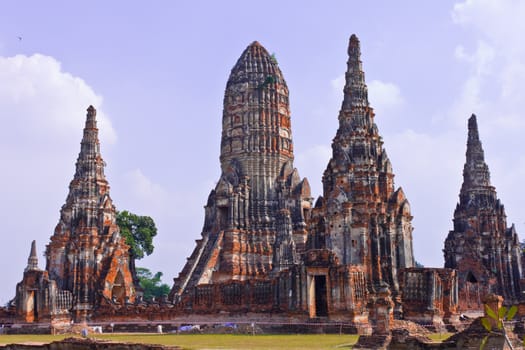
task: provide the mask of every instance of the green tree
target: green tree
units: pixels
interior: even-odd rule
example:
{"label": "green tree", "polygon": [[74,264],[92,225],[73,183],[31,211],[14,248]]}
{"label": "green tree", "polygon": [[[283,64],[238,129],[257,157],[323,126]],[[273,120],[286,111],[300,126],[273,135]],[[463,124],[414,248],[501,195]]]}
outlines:
{"label": "green tree", "polygon": [[151,217],[147,216],[141,216],[125,211],[117,212],[117,224],[119,227],[121,235],[125,238],[126,242],[130,247],[130,254],[133,259],[142,259],[145,255],[149,255],[154,251],[153,239],[157,233],[157,229],[155,223]]}
{"label": "green tree", "polygon": [[153,297],[158,298],[168,294],[170,290],[170,288],[167,284],[161,283],[162,272],[158,272],[154,274],[147,268],[136,267],[137,274],[140,284],[144,291],[144,300],[151,300]]}

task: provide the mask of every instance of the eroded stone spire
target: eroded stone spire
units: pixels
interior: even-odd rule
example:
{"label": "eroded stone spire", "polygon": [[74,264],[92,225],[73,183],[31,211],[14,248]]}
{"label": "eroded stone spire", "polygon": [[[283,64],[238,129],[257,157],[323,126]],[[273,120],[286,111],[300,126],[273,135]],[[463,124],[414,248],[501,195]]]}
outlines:
{"label": "eroded stone spire", "polygon": [[39,270],[38,265],[38,259],[36,251],[36,242],[34,239],[31,244],[31,247],[30,254],[28,258],[28,262],[27,266],[25,270],[26,272],[32,270]]}
{"label": "eroded stone spire", "polygon": [[488,166],[485,162],[483,150],[479,135],[476,117],[473,113],[468,122],[468,132],[466,156],[466,160],[463,172],[463,182],[460,195],[460,200],[468,202],[471,195],[475,195],[480,191],[484,191],[492,194],[496,197],[495,189],[490,185],[490,174]]}
{"label": "eroded stone spire", "polygon": [[489,169],[484,158],[484,153],[479,135],[476,116],[472,115],[468,121],[468,131],[466,157],[463,173],[463,182],[459,196],[459,201],[454,212],[453,227],[446,238],[444,251],[445,267],[458,270],[459,304],[462,309],[474,309],[483,307],[481,302],[488,293],[496,293],[503,296],[508,304],[517,303],[522,297],[521,291],[522,277],[521,251],[517,234],[513,225],[508,229],[505,210],[498,197],[495,188],[491,185]]}
{"label": "eroded stone spire", "polygon": [[128,247],[120,235],[116,220],[116,210],[109,193],[109,185],[104,174],[105,164],[100,153],[100,147],[96,117],[96,109],[89,105],[81,145],[81,149],[77,159],[74,177],[70,184],[67,199],[60,212],[60,220],[46,249],[47,264],[46,269],[49,273],[50,279],[55,280],[59,289],[70,291],[75,301],[74,309],[77,310],[76,317],[82,319],[88,316],[102,297],[119,302],[132,301],[135,296],[132,273],[130,267]]}
{"label": "eroded stone spire", "polygon": [[350,38],[348,48],[348,53],[347,70],[345,76],[345,81],[343,105],[342,109],[351,109],[354,107],[369,107],[367,87],[365,81],[365,75],[362,68],[360,42],[356,35],[354,33]]}
{"label": "eroded stone spire", "polygon": [[[252,177],[252,181],[263,181],[258,177],[266,177],[275,178],[279,173],[284,163],[293,159],[293,151],[291,133],[288,88],[276,61],[261,44],[256,41],[246,48],[231,71],[227,84],[224,98],[223,125],[221,144],[221,167],[223,172],[227,172],[232,163],[238,163],[246,175]],[[267,162],[267,166],[263,168],[258,164],[264,158]]]}
{"label": "eroded stone spire", "polygon": [[[374,168],[384,174],[380,189],[383,196],[390,197],[394,191],[394,176],[391,164],[386,152],[383,148],[383,143],[374,120],[375,115],[373,109],[368,102],[367,88],[360,58],[360,46],[358,37],[354,33],[350,39],[348,49],[349,58],[347,63],[346,80],[343,103],[338,117],[339,121],[339,127],[332,143],[333,156],[327,169],[323,181],[325,186],[324,191],[331,191],[336,184],[327,175],[333,172],[331,177],[340,172],[346,173],[350,167],[358,173],[357,166],[363,167],[370,170]],[[363,192],[359,195],[367,196],[374,191],[374,187],[380,185],[373,180],[374,186],[359,187],[353,187],[354,191]],[[352,195],[357,195],[357,192]]]}
{"label": "eroded stone spire", "polygon": [[321,248],[324,246],[335,253],[341,264],[349,266],[358,266],[365,271],[367,281],[372,288],[369,292],[387,282],[395,297],[399,296],[398,270],[405,267],[412,267],[414,263],[412,247],[412,232],[410,206],[401,188],[395,190],[393,171],[374,120],[374,113],[368,102],[367,88],[360,58],[360,47],[358,38],[352,34],[348,48],[348,59],[343,103],[339,115],[339,127],[332,143],[333,154],[323,176],[323,208],[317,213],[319,220],[314,227],[313,232],[325,232],[319,237],[312,236],[312,241]]}
{"label": "eroded stone spire", "polygon": [[222,173],[215,189],[211,192],[208,200],[202,237],[172,289],[171,298],[200,284],[217,283],[235,280],[259,279],[267,280],[270,275],[297,263],[298,255],[294,249],[303,247],[306,240],[305,212],[310,208],[310,190],[306,178],[302,181],[293,165],[293,151],[288,90],[286,83],[275,59],[261,44],[255,41],[246,48],[232,69],[226,85],[222,118],[222,131],[220,160]]}

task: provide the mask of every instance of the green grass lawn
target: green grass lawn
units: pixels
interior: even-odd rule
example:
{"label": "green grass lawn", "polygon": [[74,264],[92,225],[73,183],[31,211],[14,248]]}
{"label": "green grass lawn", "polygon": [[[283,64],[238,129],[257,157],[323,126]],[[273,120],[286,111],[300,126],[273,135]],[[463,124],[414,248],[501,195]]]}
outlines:
{"label": "green grass lawn", "polygon": [[[278,349],[298,350],[319,349],[351,349],[353,344],[357,343],[358,335],[343,335],[329,334],[314,335],[310,334],[306,335],[254,335],[210,334],[189,334],[185,335],[167,334],[97,334],[89,336],[91,338],[104,339],[117,341],[143,343],[170,345],[177,345],[185,349],[199,350],[206,349]],[[69,336],[33,335],[0,335],[0,344],[7,344],[27,342],[49,342],[63,339]]]}
{"label": "green grass lawn", "polygon": [[[257,350],[268,349],[285,350],[332,349],[351,349],[358,339],[357,335],[320,334],[290,335],[254,335],[214,334],[141,334],[130,333],[126,334],[91,334],[90,338],[127,342],[172,345],[176,345],[188,350],[219,349],[250,349]],[[0,345],[17,343],[32,342],[46,343],[63,339],[73,335],[0,335]],[[428,336],[435,341],[442,341],[450,337],[453,333],[435,333]]]}
{"label": "green grass lawn", "polygon": [[27,334],[15,335],[8,335],[0,334],[0,345],[12,344],[17,343],[32,342],[47,343],[64,339],[65,338],[73,336],[74,335],[31,335]]}
{"label": "green grass lawn", "polygon": [[438,342],[442,342],[452,336],[455,333],[450,333],[447,332],[443,333],[433,333],[427,336],[431,339]]}

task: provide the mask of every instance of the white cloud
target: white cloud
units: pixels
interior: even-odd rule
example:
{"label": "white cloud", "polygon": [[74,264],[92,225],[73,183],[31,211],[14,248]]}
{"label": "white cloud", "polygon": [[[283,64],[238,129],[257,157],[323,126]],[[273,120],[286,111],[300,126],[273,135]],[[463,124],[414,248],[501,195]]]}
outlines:
{"label": "white cloud", "polygon": [[66,72],[62,71],[60,62],[52,57],[39,54],[35,54],[31,56],[20,55],[9,57],[0,57],[0,80],[9,84],[0,84],[0,103],[3,109],[0,120],[16,127],[16,131],[22,136],[31,135],[39,138],[46,137],[45,133],[51,133],[56,136],[75,137],[80,134],[85,117],[85,110],[90,104],[98,109],[97,118],[100,129],[100,136],[103,143],[115,143],[116,135],[107,116],[99,107],[102,103],[102,97],[96,94],[93,90],[85,81]]}
{"label": "white cloud", "polygon": [[470,64],[473,68],[473,72],[478,75],[490,74],[491,70],[491,64],[495,58],[495,52],[494,48],[484,41],[478,41],[476,51],[472,54],[468,54],[463,46],[459,45],[456,48],[455,52],[455,56],[458,60],[466,62]]}
{"label": "white cloud", "polygon": [[144,174],[141,169],[135,169],[124,174],[124,182],[123,191],[129,198],[123,200],[128,203],[133,203],[140,207],[131,209],[147,213],[154,212],[162,212],[167,206],[167,202],[169,198],[168,192],[159,184],[155,183]]}
{"label": "white cloud", "polygon": [[[396,84],[389,82],[385,82],[378,80],[374,80],[367,83],[369,100],[371,104],[377,112],[382,113],[392,109],[404,105],[404,100],[400,89]],[[345,76],[344,74],[330,81],[330,84],[335,95],[337,97],[342,99],[345,82]]]}
{"label": "white cloud", "polygon": [[469,72],[468,76],[461,89],[461,94],[455,103],[451,111],[451,116],[458,126],[464,124],[464,121],[471,113],[482,114],[488,113],[487,99],[484,98],[484,90],[493,78],[492,74],[494,69],[495,53],[494,48],[484,41],[479,40],[477,44],[476,51],[470,54],[467,51],[462,45],[458,45],[455,50],[455,58],[459,61],[468,64]]}
{"label": "white cloud", "polygon": [[385,145],[394,169],[396,187],[402,187],[410,203],[413,217],[413,226],[414,252],[417,260],[427,266],[440,267],[443,259],[441,248],[448,231],[452,229],[451,222],[460,187],[466,137],[466,126],[460,131],[435,134],[420,132],[409,129],[394,135],[385,136]]}
{"label": "white cloud", "polygon": [[[78,154],[87,107],[91,104],[98,108],[98,116],[102,144],[107,144],[116,140],[116,135],[107,116],[99,109],[103,99],[83,80],[62,70],[60,62],[52,57],[37,54],[30,56],[19,55],[11,57],[0,57],[0,97],[2,133],[0,140],[0,158],[4,164],[0,176],[0,182],[3,186],[0,208],[0,219],[3,223],[3,234],[9,236],[9,244],[0,244],[0,264],[4,266],[16,266],[17,268],[4,270],[2,277],[6,286],[12,286],[0,292],[0,300],[4,302],[14,296],[16,282],[22,278],[23,268],[27,261],[31,240],[36,239],[40,257],[59,218],[59,211],[66,197],[69,183],[73,177],[75,160]],[[46,265],[42,258],[40,262],[41,269]]]}
{"label": "white cloud", "polygon": [[525,31],[525,6],[525,2],[518,0],[466,0],[455,4],[452,13],[452,17],[454,22],[476,32],[483,38],[503,48],[508,53],[512,54],[525,52],[525,44],[523,43],[522,36]]}
{"label": "white cloud", "polygon": [[331,80],[330,83],[332,90],[334,94],[337,99],[342,101],[343,95],[343,91],[345,83],[345,74],[343,74],[338,77]]}
{"label": "white cloud", "polygon": [[525,43],[522,39],[522,34],[525,30],[525,3],[521,1],[507,0],[494,1],[484,0],[466,0],[455,5],[452,14],[453,21],[469,30],[474,30],[474,34],[477,38],[477,45],[475,51],[471,53],[461,45],[456,48],[455,57],[460,61],[468,64],[469,74],[463,88],[463,92],[458,99],[453,114],[465,116],[473,112],[479,115],[486,115],[490,131],[501,136],[508,132],[525,131],[525,124],[519,111],[525,110],[525,100],[523,100],[523,81],[525,77]]}
{"label": "white cloud", "polygon": [[378,111],[383,112],[389,109],[395,108],[400,106],[404,104],[404,100],[401,93],[400,88],[396,85],[392,83],[387,82],[383,82],[379,80],[372,80],[368,85],[369,99],[372,106]]}
{"label": "white cloud", "polygon": [[[477,114],[481,137],[485,152],[485,157],[491,171],[491,182],[495,186],[502,201],[505,205],[509,222],[516,222],[518,231],[523,237],[523,214],[525,207],[518,185],[523,177],[525,166],[525,159],[521,154],[525,129],[523,86],[525,78],[525,42],[522,38],[525,28],[525,2],[514,0],[468,0],[456,3],[451,14],[454,22],[465,29],[472,39],[459,44],[454,55],[464,65],[468,72],[461,93],[451,111],[451,118],[457,121],[461,118],[463,124],[470,113]],[[477,43],[474,49],[466,49],[462,45],[469,47],[469,41]]]}

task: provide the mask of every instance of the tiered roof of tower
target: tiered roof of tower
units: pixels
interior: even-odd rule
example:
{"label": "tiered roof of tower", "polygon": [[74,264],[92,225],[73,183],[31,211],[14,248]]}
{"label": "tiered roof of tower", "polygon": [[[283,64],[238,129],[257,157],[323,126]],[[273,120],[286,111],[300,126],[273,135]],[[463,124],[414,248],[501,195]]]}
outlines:
{"label": "tiered roof of tower", "polygon": [[495,189],[490,182],[490,174],[488,166],[485,161],[483,148],[479,136],[476,116],[472,115],[468,121],[468,134],[466,156],[466,160],[463,172],[463,181],[460,193],[460,205],[470,205],[477,204],[478,200],[473,200],[473,197],[478,197],[488,195],[491,203],[495,204],[497,200],[497,195]]}
{"label": "tiered roof of tower", "polygon": [[[521,251],[519,247],[519,240],[514,226],[507,228],[505,209],[497,197],[496,189],[491,185],[489,168],[485,161],[483,148],[479,136],[476,116],[472,115],[468,121],[468,133],[466,157],[463,173],[463,182],[459,196],[459,202],[454,212],[454,229],[450,231],[446,239],[444,252],[445,258],[445,267],[458,269],[460,306],[464,309],[482,307],[481,302],[486,294],[493,293],[503,295],[508,302],[517,302],[522,297],[520,283],[522,276]],[[471,295],[480,296],[475,298]]]}
{"label": "tiered roof of tower", "polygon": [[397,275],[398,269],[413,266],[412,235],[410,208],[401,188],[395,191],[391,164],[385,150],[374,119],[374,113],[369,103],[365,75],[362,68],[359,39],[353,34],[349,40],[347,69],[343,103],[339,115],[339,127],[332,144],[333,153],[323,177],[323,198],[318,201],[316,215],[318,222],[312,227],[324,226],[322,237],[312,238],[313,244],[332,250],[343,265],[360,267],[364,272],[372,292],[385,283],[389,285],[395,297],[399,294]]}
{"label": "tiered roof of tower", "polygon": [[[351,172],[357,175],[356,182],[349,185],[355,185],[348,188],[347,192],[351,191],[354,199],[358,201],[360,196],[367,201],[369,195],[373,192],[386,198],[390,197],[394,191],[393,173],[390,161],[383,147],[383,143],[374,120],[375,114],[369,104],[367,87],[360,57],[360,45],[358,37],[352,34],[349,42],[347,68],[345,76],[344,97],[341,109],[339,113],[339,127],[332,143],[333,155],[323,177],[324,192],[331,192],[337,187],[336,178],[338,174],[347,174]],[[358,186],[362,176],[372,176],[370,186],[362,187]]]}
{"label": "tiered roof of tower", "polygon": [[120,235],[116,220],[116,211],[109,194],[109,185],[104,174],[105,164],[101,156],[95,108],[89,105],[74,177],[69,186],[69,193],[60,213],[60,219],[46,251],[47,263],[46,269],[51,279],[56,281],[58,288],[72,292],[76,303],[75,308],[85,314],[76,316],[84,317],[90,312],[102,296],[109,300],[129,301],[135,298],[132,274],[130,270],[128,247]]}
{"label": "tiered roof of tower", "polygon": [[34,239],[31,244],[31,247],[30,254],[28,258],[28,263],[25,269],[25,272],[35,270],[39,270],[38,263],[38,259],[36,251],[36,242]]}
{"label": "tiered roof of tower", "polygon": [[[255,41],[246,48],[232,69],[225,89],[223,116],[223,126],[221,144],[221,164],[223,171],[233,159],[250,155],[260,158],[262,154],[270,156],[277,154],[282,157],[281,163],[273,164],[277,173],[281,170],[279,166],[284,162],[293,158],[293,151],[290,124],[290,115],[288,89],[281,71],[274,56],[271,56],[268,52],[259,42]],[[287,132],[279,133],[281,128]],[[246,172],[256,171],[254,168]]]}
{"label": "tiered roof of tower", "polygon": [[301,180],[293,165],[293,155],[288,88],[275,58],[256,40],[246,48],[231,71],[225,90],[222,124],[221,152],[220,157],[222,174],[216,188],[211,192],[208,200],[202,237],[175,283],[171,296],[178,295],[196,285],[248,279],[268,279],[270,274],[297,262],[296,245],[303,246],[306,239],[304,209],[310,207],[310,189],[306,180]]}

